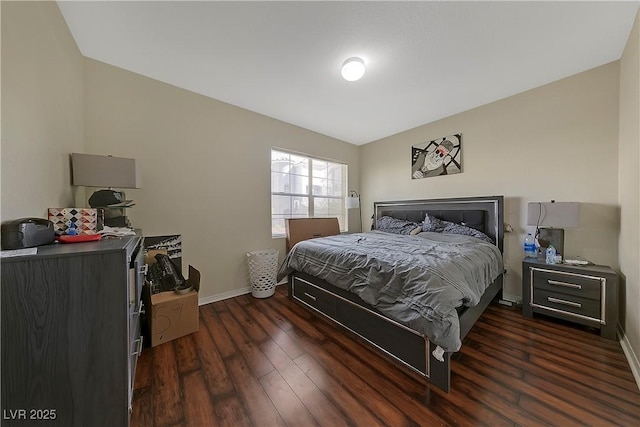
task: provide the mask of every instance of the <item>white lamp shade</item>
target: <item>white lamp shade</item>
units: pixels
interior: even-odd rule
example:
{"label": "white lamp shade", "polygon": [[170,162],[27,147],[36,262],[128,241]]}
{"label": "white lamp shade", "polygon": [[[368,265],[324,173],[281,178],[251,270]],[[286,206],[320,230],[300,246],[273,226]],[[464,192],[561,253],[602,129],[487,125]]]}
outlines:
{"label": "white lamp shade", "polygon": [[358,197],[346,197],[345,200],[345,205],[346,209],[354,209],[359,208],[360,204],[359,199]]}
{"label": "white lamp shade", "polygon": [[579,227],[579,219],[580,203],[576,202],[532,202],[528,203],[527,224],[531,226],[564,228]]}
{"label": "white lamp shade", "polygon": [[365,66],[364,61],[360,58],[354,57],[346,60],[342,67],[341,73],[343,78],[348,81],[355,81],[360,79],[364,75],[365,71]]}
{"label": "white lamp shade", "polygon": [[89,154],[71,153],[72,169],[72,184],[78,186],[109,188],[141,188],[141,169],[138,164],[137,160],[110,156],[92,155]]}

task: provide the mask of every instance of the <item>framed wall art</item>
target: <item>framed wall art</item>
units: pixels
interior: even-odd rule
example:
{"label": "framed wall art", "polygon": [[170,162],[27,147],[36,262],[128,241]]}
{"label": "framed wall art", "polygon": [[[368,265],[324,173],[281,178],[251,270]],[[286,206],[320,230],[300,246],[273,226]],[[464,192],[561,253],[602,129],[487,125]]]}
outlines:
{"label": "framed wall art", "polygon": [[456,174],[461,173],[462,169],[461,143],[463,134],[459,133],[412,146],[411,163],[412,161],[412,179],[419,179],[436,176]]}

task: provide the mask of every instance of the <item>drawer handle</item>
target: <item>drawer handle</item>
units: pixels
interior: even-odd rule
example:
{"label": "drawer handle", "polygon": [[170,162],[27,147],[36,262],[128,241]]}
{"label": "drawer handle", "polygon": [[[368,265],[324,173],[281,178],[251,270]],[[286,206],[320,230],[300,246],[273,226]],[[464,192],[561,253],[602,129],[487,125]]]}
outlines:
{"label": "drawer handle", "polygon": [[139,357],[142,351],[143,341],[144,337],[142,336],[140,336],[140,338],[136,340],[138,343],[136,351],[132,353],[132,357],[134,355],[136,355]]}
{"label": "drawer handle", "polygon": [[580,308],[582,307],[581,303],[571,302],[573,301],[568,301],[551,297],[547,297],[548,302],[550,302],[567,305],[570,306]]}
{"label": "drawer handle", "polygon": [[559,281],[551,280],[547,280],[548,284],[570,288],[581,290],[582,286],[577,284],[569,283]]}
{"label": "drawer handle", "polygon": [[304,292],[304,295],[313,300],[314,302],[317,301],[317,298],[314,296],[308,293]]}

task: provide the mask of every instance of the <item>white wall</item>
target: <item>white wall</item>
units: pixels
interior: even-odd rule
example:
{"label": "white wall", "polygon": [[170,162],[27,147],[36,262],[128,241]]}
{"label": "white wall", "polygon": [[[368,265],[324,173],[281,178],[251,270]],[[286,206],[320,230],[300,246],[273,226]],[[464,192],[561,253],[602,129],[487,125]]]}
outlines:
{"label": "white wall", "polygon": [[[270,151],[272,147],[284,148],[348,164],[350,188],[358,188],[358,147],[148,78],[97,61],[86,59],[86,152],[136,158],[142,164],[143,188],[125,192],[137,205],[128,211],[133,225],[142,229],[145,235],[181,234],[183,238],[183,265],[192,264],[202,272],[200,300],[231,295],[249,287],[246,255],[248,251],[271,248],[279,249],[282,259],[285,251],[285,239],[272,239],[270,208]],[[350,223],[357,224],[358,218],[351,218]]]}
{"label": "white wall", "polygon": [[626,340],[623,345],[634,370],[636,380],[640,385],[640,311],[638,307],[640,299],[640,148],[640,12],[636,17],[634,26],[620,61],[620,108],[619,171],[619,202],[621,206],[621,224],[619,241],[620,267],[623,277],[623,291],[621,300],[623,312],[623,324]]}
{"label": "white wall", "polygon": [[2,89],[1,122],[1,207],[0,218],[4,221],[29,216],[46,218],[47,208],[71,206],[74,201],[74,192],[70,184],[69,152],[83,151],[84,141],[83,58],[78,49],[55,2],[3,2],[1,4],[2,59],[1,78]]}
{"label": "white wall", "polygon": [[[521,263],[523,256],[522,244],[527,230],[532,231],[526,224],[526,203],[534,201],[576,201],[582,203],[580,229],[566,229],[565,246],[567,255],[581,255],[597,263],[618,267],[619,210],[617,193],[618,181],[618,107],[619,65],[615,62],[550,84],[362,146],[361,153],[361,182],[363,205],[363,221],[369,226],[373,201],[470,196],[505,195],[505,221],[514,227],[515,233],[505,233],[505,262],[508,270],[505,291],[506,295],[521,297]],[[411,146],[458,132],[463,133],[462,148],[463,174],[411,180]]]}

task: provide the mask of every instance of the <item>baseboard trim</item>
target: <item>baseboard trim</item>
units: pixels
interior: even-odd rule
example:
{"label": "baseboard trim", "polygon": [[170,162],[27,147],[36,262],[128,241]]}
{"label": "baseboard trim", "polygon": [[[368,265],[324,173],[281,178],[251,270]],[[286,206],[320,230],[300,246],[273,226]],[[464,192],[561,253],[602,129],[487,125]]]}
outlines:
{"label": "baseboard trim", "polygon": [[199,298],[198,304],[201,305],[209,304],[215,302],[235,297],[246,294],[251,292],[251,287],[247,287],[235,290],[219,294],[218,294],[203,298]]}
{"label": "baseboard trim", "polygon": [[514,295],[507,294],[503,292],[503,296],[502,298],[503,300],[511,303],[511,306],[515,306],[523,304],[522,303],[522,298],[518,296]]}
{"label": "baseboard trim", "polygon": [[618,334],[620,338],[620,343],[623,351],[628,362],[633,375],[635,379],[637,385],[640,391],[640,362],[638,356],[633,349],[622,328],[620,324],[618,324]]}
{"label": "baseboard trim", "polygon": [[[203,298],[199,298],[198,304],[199,306],[239,296],[251,293],[252,289],[251,287],[246,287],[235,290],[219,294],[218,294]],[[287,281],[284,281],[277,284],[276,286],[287,283]]]}

